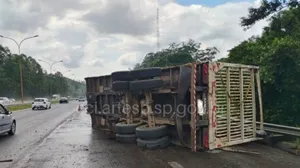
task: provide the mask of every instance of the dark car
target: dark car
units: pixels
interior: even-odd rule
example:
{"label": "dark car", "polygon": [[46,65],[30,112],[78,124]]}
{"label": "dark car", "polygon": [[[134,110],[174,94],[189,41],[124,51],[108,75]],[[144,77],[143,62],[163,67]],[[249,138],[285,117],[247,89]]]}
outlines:
{"label": "dark car", "polygon": [[60,104],[64,103],[68,103],[68,98],[64,97],[62,97],[59,102],[60,102]]}

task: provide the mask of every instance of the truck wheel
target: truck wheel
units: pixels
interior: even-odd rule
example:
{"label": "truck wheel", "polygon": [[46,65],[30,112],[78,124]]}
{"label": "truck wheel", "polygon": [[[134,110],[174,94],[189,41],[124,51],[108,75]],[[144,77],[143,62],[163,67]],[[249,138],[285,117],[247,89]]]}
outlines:
{"label": "truck wheel", "polygon": [[145,140],[138,138],[137,141],[137,145],[139,148],[150,149],[160,149],[168,147],[171,143],[170,139],[168,139],[170,138],[166,136],[158,139],[152,140]]}
{"label": "truck wheel", "polygon": [[129,143],[135,143],[136,142],[136,138],[135,134],[116,134],[116,139],[118,142]]}
{"label": "truck wheel", "polygon": [[112,83],[112,89],[115,90],[129,90],[130,82],[126,81],[116,81]]}
{"label": "truck wheel", "polygon": [[111,75],[112,81],[130,81],[132,79],[129,71],[116,71],[118,72],[113,72]]}
{"label": "truck wheel", "polygon": [[136,136],[141,139],[148,140],[157,139],[163,137],[167,135],[167,127],[166,125],[162,125],[153,127],[148,127],[147,125],[144,125],[137,127],[135,131],[136,132]]}
{"label": "truck wheel", "polygon": [[136,128],[139,124],[140,123],[128,124],[124,123],[120,122],[121,123],[117,123],[115,126],[117,135],[118,134],[135,134],[136,130]]}
{"label": "truck wheel", "polygon": [[150,79],[146,80],[142,80],[134,81],[130,82],[130,90],[133,91],[143,91],[147,90],[146,91],[150,90],[157,89],[163,86],[163,81],[160,79]]}
{"label": "truck wheel", "polygon": [[149,68],[134,70],[130,72],[132,78],[137,79],[147,79],[159,76],[161,76],[162,70],[161,72],[161,68],[155,67],[153,68]]}

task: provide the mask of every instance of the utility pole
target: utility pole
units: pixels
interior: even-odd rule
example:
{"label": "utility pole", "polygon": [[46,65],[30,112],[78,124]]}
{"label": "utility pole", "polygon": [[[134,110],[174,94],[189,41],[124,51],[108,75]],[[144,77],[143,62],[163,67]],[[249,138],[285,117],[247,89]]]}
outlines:
{"label": "utility pole", "polygon": [[18,55],[20,56],[19,63],[20,79],[20,87],[21,97],[22,103],[24,102],[23,87],[23,73],[22,68],[21,53],[21,44],[26,40],[34,38],[39,37],[39,35],[37,35],[25,38],[18,43],[15,39],[8,37],[6,37],[2,35],[0,35],[0,38],[3,38],[8,39],[14,41],[18,48]]}
{"label": "utility pole", "polygon": [[156,15],[157,13],[156,21],[157,31],[156,29],[156,34],[157,38],[156,36],[157,40],[157,52],[159,52],[160,48],[160,34],[159,19],[159,5],[158,0],[157,0],[156,4],[157,2],[157,6]]}

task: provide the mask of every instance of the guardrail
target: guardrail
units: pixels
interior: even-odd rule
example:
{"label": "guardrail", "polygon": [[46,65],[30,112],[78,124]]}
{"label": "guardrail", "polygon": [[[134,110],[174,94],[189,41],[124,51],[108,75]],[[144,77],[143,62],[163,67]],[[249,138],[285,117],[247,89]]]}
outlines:
{"label": "guardrail", "polygon": [[[268,132],[276,133],[280,134],[289,135],[300,137],[300,128],[288,126],[281,125],[268,123],[264,123],[264,130]],[[257,128],[259,129],[260,124],[259,122],[255,123],[257,124]]]}

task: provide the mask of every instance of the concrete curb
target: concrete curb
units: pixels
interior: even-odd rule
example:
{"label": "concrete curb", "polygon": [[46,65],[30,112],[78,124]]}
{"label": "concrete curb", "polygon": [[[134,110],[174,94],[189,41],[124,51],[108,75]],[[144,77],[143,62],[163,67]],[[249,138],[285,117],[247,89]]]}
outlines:
{"label": "concrete curb", "polygon": [[279,142],[279,143],[276,144],[275,147],[287,152],[295,155],[300,156],[300,149],[297,149],[293,147],[294,146],[288,144]]}

